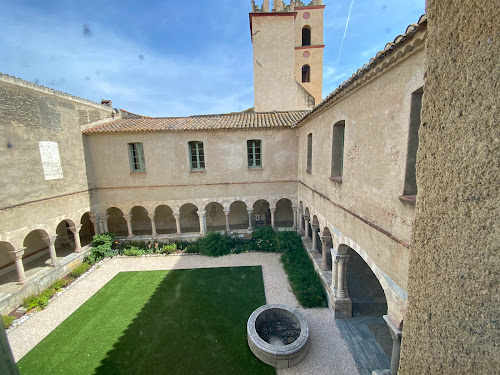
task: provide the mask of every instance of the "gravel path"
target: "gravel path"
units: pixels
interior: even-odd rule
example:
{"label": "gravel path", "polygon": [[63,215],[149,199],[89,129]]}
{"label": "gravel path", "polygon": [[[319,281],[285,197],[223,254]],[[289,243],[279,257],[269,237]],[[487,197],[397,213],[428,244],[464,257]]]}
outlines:
{"label": "gravel path", "polygon": [[354,361],[328,308],[301,309],[290,288],[278,254],[264,253],[246,253],[215,258],[195,255],[178,255],[162,257],[115,258],[106,262],[98,269],[88,275],[75,285],[50,303],[46,309],[36,314],[7,335],[16,361],[20,359],[64,320],[119,272],[126,271],[136,271],[247,266],[262,265],[267,303],[280,303],[289,305],[299,309],[308,321],[311,333],[309,353],[299,365],[289,369],[278,370],[278,375],[313,374],[317,375],[328,374],[359,374]]}

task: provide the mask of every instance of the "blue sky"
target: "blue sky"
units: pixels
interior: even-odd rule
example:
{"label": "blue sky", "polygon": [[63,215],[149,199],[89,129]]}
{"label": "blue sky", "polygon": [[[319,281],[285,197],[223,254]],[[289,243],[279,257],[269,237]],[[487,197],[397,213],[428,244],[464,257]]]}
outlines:
{"label": "blue sky", "polygon": [[[253,82],[252,49],[249,27],[250,0],[196,0],[186,1],[158,0],[140,1],[17,0],[0,2],[0,72],[14,76],[94,101],[111,98],[114,107],[149,116],[187,116],[197,114],[222,113],[245,110],[253,106]],[[339,54],[351,0],[324,0],[325,8],[324,25],[324,69],[323,98],[327,95],[398,35],[405,32],[407,25],[416,22],[425,9],[425,0],[354,0],[340,60]]]}

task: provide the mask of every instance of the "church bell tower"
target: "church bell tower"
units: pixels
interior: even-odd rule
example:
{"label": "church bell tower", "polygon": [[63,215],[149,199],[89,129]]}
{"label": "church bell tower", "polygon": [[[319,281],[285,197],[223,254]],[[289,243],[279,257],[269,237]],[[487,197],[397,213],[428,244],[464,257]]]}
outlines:
{"label": "church bell tower", "polygon": [[269,0],[263,0],[262,7],[257,6],[252,0],[252,11],[250,15],[250,27],[253,46],[254,84],[254,111],[259,112],[301,110],[313,107],[322,100],[323,60],[323,12],[325,7],[320,0],[312,0],[307,6],[300,0],[292,0],[288,6],[281,0],[274,0],[271,9]]}

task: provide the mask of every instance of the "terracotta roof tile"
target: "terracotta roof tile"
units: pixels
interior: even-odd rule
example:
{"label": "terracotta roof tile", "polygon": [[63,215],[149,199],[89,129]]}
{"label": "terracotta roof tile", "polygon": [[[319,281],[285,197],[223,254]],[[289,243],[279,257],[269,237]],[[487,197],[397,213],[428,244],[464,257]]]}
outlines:
{"label": "terracotta roof tile", "polygon": [[182,131],[232,129],[248,129],[252,128],[263,129],[288,128],[295,126],[310,110],[303,111],[252,113],[247,112],[213,115],[204,115],[185,117],[150,118],[146,117],[124,118],[105,124],[100,125],[84,130],[83,133],[87,135],[100,134],[151,132]]}

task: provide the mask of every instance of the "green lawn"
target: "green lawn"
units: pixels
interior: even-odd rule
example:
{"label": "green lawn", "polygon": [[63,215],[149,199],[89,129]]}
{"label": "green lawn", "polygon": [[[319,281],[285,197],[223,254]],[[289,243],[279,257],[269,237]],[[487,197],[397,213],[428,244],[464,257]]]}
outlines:
{"label": "green lawn", "polygon": [[249,267],[139,272],[124,272],[119,274],[83,305],[24,357],[18,363],[21,374],[72,374],[275,374],[275,370],[261,362],[250,352],[246,340],[246,322],[253,310],[266,303],[265,298],[261,267]]}

